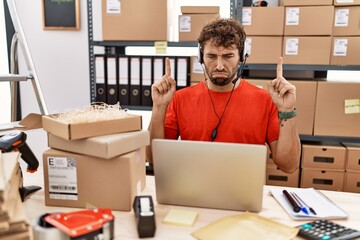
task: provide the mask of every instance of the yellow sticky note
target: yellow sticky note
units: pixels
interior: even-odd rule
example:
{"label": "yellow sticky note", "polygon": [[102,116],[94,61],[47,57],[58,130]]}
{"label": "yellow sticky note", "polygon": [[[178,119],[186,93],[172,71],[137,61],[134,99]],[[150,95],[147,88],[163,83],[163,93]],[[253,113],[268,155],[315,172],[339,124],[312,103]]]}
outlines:
{"label": "yellow sticky note", "polygon": [[351,114],[360,113],[360,99],[345,99],[345,114]]}
{"label": "yellow sticky note", "polygon": [[167,42],[165,41],[157,41],[153,44],[155,44],[156,54],[166,54],[167,50]]}
{"label": "yellow sticky note", "polygon": [[171,209],[166,216],[163,221],[165,223],[180,225],[187,226],[192,226],[198,215],[198,213],[193,211],[182,210],[176,209]]}

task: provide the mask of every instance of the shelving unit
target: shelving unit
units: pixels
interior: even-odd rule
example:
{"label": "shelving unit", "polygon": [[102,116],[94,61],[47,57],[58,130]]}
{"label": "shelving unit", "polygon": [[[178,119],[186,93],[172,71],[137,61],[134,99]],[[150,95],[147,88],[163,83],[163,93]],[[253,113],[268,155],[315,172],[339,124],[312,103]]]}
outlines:
{"label": "shelving unit", "polygon": [[[125,48],[130,46],[147,47],[154,47],[154,41],[94,41],[93,34],[92,0],[87,0],[88,14],[88,29],[89,51],[90,81],[91,102],[96,102],[95,69],[94,46],[101,46],[105,48],[105,53],[125,54]],[[360,71],[360,66],[348,66],[326,65],[297,65],[283,64],[283,70],[302,70],[318,72],[321,77],[326,77],[327,71],[330,70],[343,70]],[[301,135],[301,141],[314,141],[351,142],[360,143],[360,138],[353,137],[319,136]],[[242,14],[243,0],[230,0],[230,16],[238,19],[242,19]],[[247,64],[244,70],[276,70],[276,64]],[[168,47],[197,47],[197,42],[168,42]],[[132,106],[132,109],[137,110],[151,110],[151,107]]]}

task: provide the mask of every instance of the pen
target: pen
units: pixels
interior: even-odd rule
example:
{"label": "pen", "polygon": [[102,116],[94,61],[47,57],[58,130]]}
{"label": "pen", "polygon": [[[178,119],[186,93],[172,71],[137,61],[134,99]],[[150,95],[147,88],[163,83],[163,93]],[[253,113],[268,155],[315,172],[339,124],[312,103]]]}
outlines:
{"label": "pen", "polygon": [[306,207],[305,206],[304,207],[302,203],[298,197],[294,192],[292,192],[290,193],[295,200],[298,204],[300,206],[301,212],[302,210],[305,214],[309,215],[309,213]]}
{"label": "pen", "polygon": [[293,208],[294,213],[295,212],[299,212],[301,210],[300,207],[294,199],[287,191],[288,190],[283,190],[283,194],[284,194],[286,198],[289,202]]}
{"label": "pen", "polygon": [[314,215],[318,215],[317,214],[313,208],[308,205],[295,193],[293,193],[297,199],[300,199],[298,200],[302,202],[302,204],[304,204],[310,211],[310,212],[314,214]]}

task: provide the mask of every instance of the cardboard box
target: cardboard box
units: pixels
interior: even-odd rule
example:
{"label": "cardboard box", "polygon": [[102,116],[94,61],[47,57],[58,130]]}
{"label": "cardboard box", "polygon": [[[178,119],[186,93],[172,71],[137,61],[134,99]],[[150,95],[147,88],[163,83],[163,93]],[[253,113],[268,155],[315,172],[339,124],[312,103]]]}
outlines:
{"label": "cardboard box", "polygon": [[287,36],[289,37],[284,37],[283,48],[283,56],[284,64],[299,64],[312,65],[310,64],[317,65],[329,65],[330,60],[331,44],[331,37],[326,37],[322,36],[318,37],[300,37],[292,36],[294,37]]}
{"label": "cardboard box", "polygon": [[40,114],[35,113],[31,113],[26,116],[19,122],[13,122],[0,124],[0,135],[5,134],[7,134],[9,130],[22,130],[22,131],[35,129],[42,128],[42,115]]}
{"label": "cardboard box", "polygon": [[283,35],[284,27],[284,7],[242,7],[242,23],[244,27],[246,34],[254,36],[259,35],[270,35],[272,36]]}
{"label": "cardboard box", "polygon": [[108,159],[127,153],[146,146],[150,144],[150,139],[148,130],[140,130],[131,132],[121,133],[92,137],[84,139],[74,140],[67,140],[56,136],[52,134],[48,134],[48,146],[55,149],[76,153],[91,156]]}
{"label": "cardboard box", "polygon": [[346,171],[345,174],[344,191],[349,192],[360,193],[360,172],[356,171]]}
{"label": "cardboard box", "polygon": [[348,1],[340,0],[334,0],[334,5],[337,6],[345,6],[356,5],[360,5],[360,0],[346,0]]}
{"label": "cardboard box", "polygon": [[308,169],[303,169],[302,171],[301,178],[301,182],[300,187],[303,188],[314,188],[322,190],[343,191],[344,187],[344,179],[345,171],[328,170]]}
{"label": "cardboard box", "polygon": [[334,18],[335,18],[333,26],[333,36],[359,36],[360,34],[360,26],[359,22],[360,16],[360,6],[352,6],[348,7],[336,7],[335,10],[335,14]]}
{"label": "cardboard box", "polygon": [[291,174],[285,173],[277,168],[275,165],[267,165],[266,170],[266,185],[284,186],[289,187],[299,187],[299,175],[300,171],[299,169],[295,171],[295,172]]}
{"label": "cardboard box", "polygon": [[334,6],[314,6],[310,7],[285,7],[285,16],[284,35],[289,36],[302,36],[306,35],[327,36],[332,34],[333,23],[334,15]]}
{"label": "cardboard box", "polygon": [[246,51],[248,52],[249,56],[246,63],[272,64],[278,63],[279,58],[282,54],[282,43],[283,39],[279,36],[272,36],[274,37],[266,36],[247,36],[246,41]]}
{"label": "cardboard box", "polygon": [[328,169],[345,170],[346,148],[339,143],[333,142],[329,143],[317,142],[312,142],[310,143],[302,144],[302,155],[301,164],[302,168],[318,168],[323,170]]}
{"label": "cardboard box", "polygon": [[181,9],[182,15],[179,15],[179,41],[197,41],[200,33],[204,25],[215,19],[220,17],[219,12],[219,7],[199,6],[182,6]]}
{"label": "cardboard box", "polygon": [[45,151],[43,155],[44,173],[45,199],[45,205],[50,206],[88,208],[111,208],[112,210],[129,211],[132,209],[132,204],[135,196],[141,193],[145,186],[145,147],[124,155],[109,159],[104,159],[92,157],[51,149]]}
{"label": "cardboard box", "polygon": [[199,62],[197,56],[191,56],[190,69],[190,82],[193,83],[197,83],[205,80],[204,70],[200,63]]}
{"label": "cardboard box", "polygon": [[114,1],[118,3],[111,5],[107,5],[108,1],[102,0],[102,30],[103,40],[133,40],[146,41],[167,40],[167,0],[130,0]]}
{"label": "cardboard box", "polygon": [[331,5],[333,4],[333,0],[284,0],[284,6],[307,6],[316,5],[314,6],[321,5]]}
{"label": "cardboard box", "polygon": [[341,143],[345,146],[346,150],[346,166],[345,168],[348,172],[348,170],[355,171],[359,171],[360,173],[360,143]]}
{"label": "cardboard box", "polygon": [[333,37],[332,40],[332,53],[330,59],[330,64],[333,65],[360,65],[359,57],[360,53],[360,36],[358,37],[347,37],[343,36],[345,37]]}
{"label": "cardboard box", "polygon": [[129,117],[118,119],[103,121],[92,122],[71,124],[72,123],[65,123],[57,120],[53,117],[49,116],[43,116],[42,121],[43,129],[48,132],[61,138],[69,140],[73,140],[91,137],[110,134],[117,133],[135,131],[142,129],[142,119],[140,115],[129,115]]}
{"label": "cardboard box", "polygon": [[[296,104],[297,114],[296,119],[298,131],[299,134],[308,135],[313,135],[313,129],[315,109],[315,104],[317,85],[317,81],[308,81],[294,80],[289,82],[295,85],[297,95],[296,99]],[[268,83],[272,80],[268,79],[260,80],[262,79],[247,79],[247,81],[261,88],[268,90]]]}
{"label": "cardboard box", "polygon": [[317,96],[316,105],[314,127],[314,135],[352,137],[360,137],[360,95],[359,97],[360,89],[360,83],[342,82],[333,82],[327,81],[325,82],[318,82]]}

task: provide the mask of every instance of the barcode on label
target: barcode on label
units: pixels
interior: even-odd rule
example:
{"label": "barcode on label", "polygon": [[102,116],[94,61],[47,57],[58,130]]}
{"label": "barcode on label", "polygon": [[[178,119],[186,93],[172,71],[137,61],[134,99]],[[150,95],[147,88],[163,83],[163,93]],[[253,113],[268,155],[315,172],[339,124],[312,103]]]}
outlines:
{"label": "barcode on label", "polygon": [[63,190],[72,191],[76,191],[77,187],[73,186],[59,185],[51,185],[50,188],[54,190]]}

